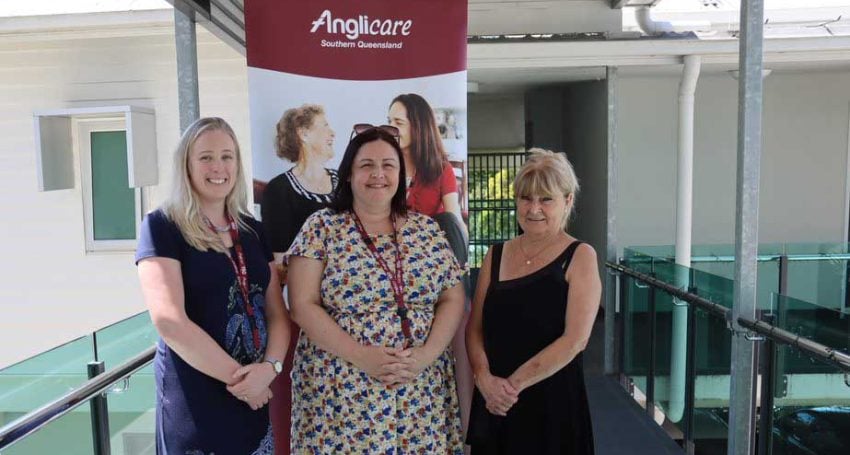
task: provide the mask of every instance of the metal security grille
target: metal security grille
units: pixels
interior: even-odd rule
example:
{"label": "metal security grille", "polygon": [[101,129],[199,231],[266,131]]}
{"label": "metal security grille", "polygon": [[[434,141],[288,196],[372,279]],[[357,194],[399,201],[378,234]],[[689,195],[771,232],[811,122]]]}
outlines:
{"label": "metal security grille", "polygon": [[469,251],[469,263],[471,268],[478,269],[490,245],[505,241],[517,235],[518,229],[515,217],[515,204],[512,186],[516,173],[526,158],[525,152],[469,154],[469,224],[470,228]]}

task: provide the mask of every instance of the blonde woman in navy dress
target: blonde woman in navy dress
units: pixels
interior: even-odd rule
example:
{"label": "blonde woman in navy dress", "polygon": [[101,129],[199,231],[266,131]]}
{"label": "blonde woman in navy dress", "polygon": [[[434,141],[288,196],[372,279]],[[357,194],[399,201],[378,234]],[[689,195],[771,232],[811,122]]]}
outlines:
{"label": "blonde woman in navy dress", "polygon": [[172,194],[165,204],[145,218],[136,255],[142,291],[153,322],[160,335],[154,362],[156,389],[156,448],[159,455],[274,454],[267,404],[272,395],[269,386],[281,369],[289,338],[288,321],[270,251],[265,241],[262,226],[246,212],[246,186],[238,144],[230,126],[220,118],[201,118],[186,129],[176,150]]}
{"label": "blonde woman in navy dress", "polygon": [[532,148],[529,158],[518,173],[514,185],[517,219],[524,233],[503,244],[494,245],[486,255],[480,273],[467,332],[467,346],[476,384],[467,439],[473,454],[551,454],[592,455],[594,450],[589,410],[583,377],[582,354],[590,335],[601,297],[601,287],[596,256],[593,248],[567,233],[567,222],[579,188],[573,169],[564,155]]}

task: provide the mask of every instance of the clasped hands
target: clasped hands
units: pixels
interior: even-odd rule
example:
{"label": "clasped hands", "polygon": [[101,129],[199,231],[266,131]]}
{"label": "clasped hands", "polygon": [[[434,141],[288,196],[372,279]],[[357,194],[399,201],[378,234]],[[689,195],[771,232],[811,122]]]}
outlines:
{"label": "clasped hands", "polygon": [[368,374],[382,383],[389,386],[411,382],[428,366],[436,360],[437,355],[432,354],[423,346],[407,348],[378,346],[361,346],[354,359],[353,363]]}
{"label": "clasped hands", "polygon": [[232,376],[233,382],[227,385],[227,390],[238,399],[245,402],[253,410],[258,410],[267,404],[273,395],[269,387],[276,375],[271,364],[266,362],[261,362],[243,366],[236,370]]}
{"label": "clasped hands", "polygon": [[520,391],[507,379],[495,376],[487,372],[476,376],[476,384],[486,403],[487,410],[492,414],[500,416],[505,416],[509,410],[518,400]]}

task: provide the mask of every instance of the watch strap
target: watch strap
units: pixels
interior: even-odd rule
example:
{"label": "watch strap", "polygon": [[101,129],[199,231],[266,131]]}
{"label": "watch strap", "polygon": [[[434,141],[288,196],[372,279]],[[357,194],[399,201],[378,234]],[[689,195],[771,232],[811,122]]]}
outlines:
{"label": "watch strap", "polygon": [[282,369],[282,364],[283,363],[278,360],[272,359],[265,359],[264,362],[271,364],[276,374],[277,375],[281,373]]}

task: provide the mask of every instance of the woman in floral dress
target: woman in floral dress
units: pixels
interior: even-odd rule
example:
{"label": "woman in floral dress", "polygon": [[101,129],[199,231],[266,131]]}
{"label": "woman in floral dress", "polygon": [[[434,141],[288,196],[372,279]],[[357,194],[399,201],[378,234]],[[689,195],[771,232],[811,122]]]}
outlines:
{"label": "woman in floral dress", "polygon": [[293,366],[292,453],[440,453],[463,454],[463,450],[453,357],[449,345],[463,314],[463,291],[460,282],[461,271],[440,229],[431,218],[405,210],[404,165],[395,127],[372,127],[356,135],[349,144],[339,170],[340,183],[331,208],[318,211],[308,219],[287,254],[289,265],[289,295],[292,317],[302,328]]}

